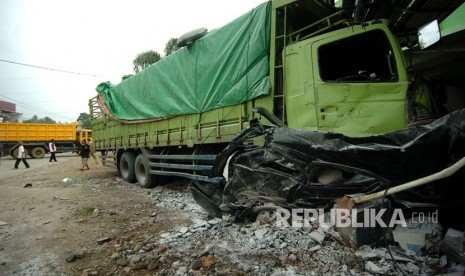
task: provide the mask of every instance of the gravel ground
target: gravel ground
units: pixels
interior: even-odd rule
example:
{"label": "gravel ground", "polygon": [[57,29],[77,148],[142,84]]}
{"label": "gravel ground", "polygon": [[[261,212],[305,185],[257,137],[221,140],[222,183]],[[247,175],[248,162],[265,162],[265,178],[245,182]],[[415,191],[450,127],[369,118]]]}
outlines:
{"label": "gravel ground", "polygon": [[339,234],[333,228],[320,226],[316,223],[308,227],[278,227],[273,218],[273,213],[263,211],[253,223],[236,223],[233,217],[212,218],[194,201],[188,189],[189,182],[184,180],[174,180],[153,189],[146,189],[124,182],[118,177],[115,169],[95,165],[88,171],[80,172],[79,158],[71,155],[59,155],[57,163],[49,163],[48,159],[30,160],[31,169],[12,170],[14,160],[1,158],[0,167],[0,220],[8,224],[0,226],[0,275],[404,275],[432,275],[446,273],[463,274],[464,267],[442,255],[431,257],[419,257],[394,246],[390,247],[397,262],[393,262],[386,248],[372,248],[367,246],[354,250],[344,245]]}

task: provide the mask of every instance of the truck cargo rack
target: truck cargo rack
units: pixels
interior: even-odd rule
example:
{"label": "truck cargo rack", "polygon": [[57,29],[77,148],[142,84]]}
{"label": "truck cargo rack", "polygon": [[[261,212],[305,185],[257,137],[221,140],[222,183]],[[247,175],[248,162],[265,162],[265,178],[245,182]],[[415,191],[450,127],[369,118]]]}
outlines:
{"label": "truck cargo rack", "polygon": [[[275,43],[272,43],[270,51],[272,56],[276,57],[270,61],[270,65],[274,70],[274,71],[271,77],[271,82],[274,83],[273,105],[273,113],[278,119],[285,123],[287,122],[286,113],[286,105],[282,86],[285,81],[284,71],[285,55],[278,54],[290,44],[310,38],[331,30],[344,26],[350,26],[348,19],[344,17],[342,10],[334,13],[316,21],[312,22],[305,26],[293,32],[288,33],[287,19],[288,17],[288,5],[284,5],[278,9],[283,19],[283,25],[278,28],[278,24],[272,32],[272,39]],[[274,18],[278,17],[278,11],[275,11]]]}
{"label": "truck cargo rack", "polygon": [[102,115],[101,110],[98,104],[98,96],[95,96],[89,100],[90,118],[95,119],[101,116]]}
{"label": "truck cargo rack", "polygon": [[[287,35],[289,42],[295,42],[307,39],[323,33],[333,29],[340,26],[349,26],[349,21],[345,18],[343,16],[344,11],[340,11],[335,13],[311,24],[298,30]],[[311,32],[303,36],[300,35],[305,32]]]}

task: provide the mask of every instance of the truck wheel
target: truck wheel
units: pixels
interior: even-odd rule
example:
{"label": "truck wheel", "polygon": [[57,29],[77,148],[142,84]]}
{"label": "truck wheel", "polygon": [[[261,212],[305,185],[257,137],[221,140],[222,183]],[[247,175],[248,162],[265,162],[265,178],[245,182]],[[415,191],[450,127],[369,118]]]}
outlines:
{"label": "truck wheel", "polygon": [[150,174],[150,167],[149,162],[147,158],[144,154],[139,154],[136,159],[135,164],[135,172],[137,180],[137,181],[141,187],[148,188],[152,188],[156,186],[157,182],[157,176],[155,175]]}
{"label": "truck wheel", "polygon": [[18,149],[17,148],[12,151],[10,151],[11,158],[12,157],[14,157],[12,158],[17,159],[18,155]]}
{"label": "truck wheel", "polygon": [[45,149],[41,147],[35,147],[30,150],[30,156],[35,159],[43,158],[45,155]]}
{"label": "truck wheel", "polygon": [[130,183],[134,183],[136,182],[136,178],[134,170],[135,166],[135,162],[136,156],[134,152],[124,152],[120,158],[119,167],[120,174],[123,180]]}

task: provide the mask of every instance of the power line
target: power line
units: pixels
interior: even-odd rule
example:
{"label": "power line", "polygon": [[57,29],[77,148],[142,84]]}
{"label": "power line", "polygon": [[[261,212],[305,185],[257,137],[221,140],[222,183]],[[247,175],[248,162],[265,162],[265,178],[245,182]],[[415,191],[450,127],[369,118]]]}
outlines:
{"label": "power line", "polygon": [[60,94],[63,92],[61,91],[56,91],[44,90],[40,92],[6,92],[4,89],[1,93],[3,94],[1,95],[42,95],[46,93],[51,93]]}
{"label": "power line", "polygon": [[104,77],[106,76],[102,76],[93,74],[82,73],[78,72],[69,71],[58,69],[51,68],[40,66],[22,63],[6,60],[0,59],[0,62],[4,62],[18,65],[36,68],[41,69],[49,70],[59,72],[73,74],[88,76],[95,77]]}
{"label": "power line", "polygon": [[25,106],[29,109],[34,110],[38,112],[44,113],[48,113],[47,111],[43,110],[40,109],[34,106],[30,105],[26,103],[21,102],[12,98],[7,97],[2,95],[0,95],[0,97],[2,97],[8,100],[16,102],[16,104],[19,104],[23,106],[23,107]]}
{"label": "power line", "polygon": [[[0,97],[7,99],[16,103],[17,104],[21,105],[34,112],[39,112],[43,114],[49,114],[49,116],[53,116],[54,115],[59,116],[63,116],[62,114],[58,113],[52,113],[48,111],[43,110],[34,106],[19,101],[2,95],[0,95]],[[66,115],[63,117],[66,117],[72,120],[71,117],[71,115]]]}

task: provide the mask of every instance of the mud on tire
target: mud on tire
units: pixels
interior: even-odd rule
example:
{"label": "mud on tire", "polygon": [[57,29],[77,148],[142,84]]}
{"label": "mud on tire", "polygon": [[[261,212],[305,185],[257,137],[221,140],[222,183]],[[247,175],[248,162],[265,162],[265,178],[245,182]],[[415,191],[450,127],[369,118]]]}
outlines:
{"label": "mud on tire", "polygon": [[127,182],[131,183],[135,183],[136,182],[135,169],[135,164],[136,154],[133,152],[125,152],[121,155],[119,163],[119,172],[121,176],[121,178]]}
{"label": "mud on tire", "polygon": [[150,168],[149,161],[146,156],[142,153],[137,156],[135,163],[135,173],[137,180],[137,181],[141,187],[148,188],[152,188],[156,186],[157,182],[157,176],[155,175],[150,174]]}

